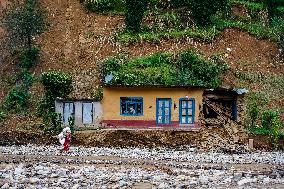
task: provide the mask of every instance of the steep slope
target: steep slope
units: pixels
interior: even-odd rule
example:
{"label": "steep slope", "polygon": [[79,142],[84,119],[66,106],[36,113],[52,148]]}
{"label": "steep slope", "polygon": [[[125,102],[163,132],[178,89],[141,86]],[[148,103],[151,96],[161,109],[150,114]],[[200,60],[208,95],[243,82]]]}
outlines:
{"label": "steep slope", "polygon": [[[80,3],[76,0],[58,1],[47,0],[42,2],[42,6],[48,11],[48,19],[51,25],[48,31],[41,35],[37,40],[41,48],[40,62],[33,71],[38,77],[43,71],[52,70],[60,70],[72,74],[74,81],[74,91],[71,97],[80,98],[90,98],[98,83],[98,76],[97,67],[100,62],[110,56],[114,56],[121,52],[133,56],[148,55],[156,52],[179,51],[192,47],[199,50],[209,57],[215,54],[221,54],[224,59],[229,63],[231,70],[224,78],[225,85],[236,86],[241,87],[237,81],[235,74],[237,70],[252,73],[261,73],[261,75],[284,75],[284,69],[280,69],[283,65],[276,61],[279,51],[276,44],[267,40],[261,40],[242,31],[235,29],[226,29],[212,43],[204,43],[190,38],[176,39],[163,39],[158,43],[154,43],[143,42],[136,44],[125,45],[115,41],[114,35],[117,30],[122,28],[124,24],[124,17],[120,15],[104,15],[93,13],[88,13]],[[6,76],[17,71],[17,66],[11,63],[11,58],[5,58],[0,70],[1,75]],[[42,95],[42,89],[39,82],[35,82],[31,90],[35,100]],[[9,82],[6,82],[6,78],[1,78],[0,83],[3,87],[0,93],[0,99],[3,99],[10,87],[8,86]],[[254,90],[259,90],[259,83],[244,83],[250,86]]]}

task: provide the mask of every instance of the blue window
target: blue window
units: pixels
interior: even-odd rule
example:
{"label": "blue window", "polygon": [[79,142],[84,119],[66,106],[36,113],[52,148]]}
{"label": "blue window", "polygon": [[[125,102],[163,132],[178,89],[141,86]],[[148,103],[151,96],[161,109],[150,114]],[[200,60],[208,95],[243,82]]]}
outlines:
{"label": "blue window", "polygon": [[139,116],[143,115],[143,98],[141,97],[120,97],[120,113],[121,115],[130,116]]}

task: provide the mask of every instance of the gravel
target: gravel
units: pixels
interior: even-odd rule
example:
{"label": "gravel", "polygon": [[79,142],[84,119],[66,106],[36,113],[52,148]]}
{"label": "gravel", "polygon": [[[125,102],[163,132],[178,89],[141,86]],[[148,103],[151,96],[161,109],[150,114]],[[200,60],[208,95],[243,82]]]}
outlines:
{"label": "gravel", "polygon": [[[198,152],[190,147],[178,150],[162,148],[156,149],[122,148],[94,148],[74,147],[68,152],[61,153],[59,146],[43,146],[28,145],[24,146],[0,146],[0,188],[106,188],[186,188],[190,187],[205,188],[245,188],[265,188],[273,186],[284,186],[283,170],[284,152],[256,152],[244,154],[230,154]],[[27,158],[33,157],[37,160],[34,163]],[[46,157],[52,157],[50,160]]]}

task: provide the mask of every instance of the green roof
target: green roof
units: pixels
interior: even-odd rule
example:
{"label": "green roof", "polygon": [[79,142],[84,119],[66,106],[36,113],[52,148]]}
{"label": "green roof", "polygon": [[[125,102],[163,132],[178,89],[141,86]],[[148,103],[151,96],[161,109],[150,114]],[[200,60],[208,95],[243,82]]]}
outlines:
{"label": "green roof", "polygon": [[153,55],[140,57],[131,59],[121,55],[116,57],[107,59],[103,64],[101,76],[104,86],[160,86],[171,87],[176,86],[218,88],[221,83],[221,74],[227,69],[227,65],[222,62],[220,58],[214,57],[209,60],[205,60],[203,56],[191,49],[176,54],[170,53],[158,53]]}

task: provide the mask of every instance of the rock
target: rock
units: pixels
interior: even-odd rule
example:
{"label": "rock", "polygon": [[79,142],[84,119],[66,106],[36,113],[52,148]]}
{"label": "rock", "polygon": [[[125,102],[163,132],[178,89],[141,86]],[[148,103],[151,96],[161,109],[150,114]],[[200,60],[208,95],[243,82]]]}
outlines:
{"label": "rock", "polygon": [[69,177],[67,175],[67,171],[69,170],[65,169],[60,169],[58,175],[60,177]]}
{"label": "rock", "polygon": [[24,170],[22,165],[20,165],[16,168],[15,169],[14,174],[17,175],[22,175],[20,174],[24,173],[25,170]]}
{"label": "rock", "polygon": [[166,183],[160,183],[158,187],[160,189],[165,189],[169,188],[169,185]]}
{"label": "rock", "polygon": [[9,185],[10,184],[6,183],[0,188],[3,189],[9,189]]}
{"label": "rock", "polygon": [[122,187],[129,185],[128,184],[126,181],[122,180],[119,181],[119,186]]}
{"label": "rock", "polygon": [[77,189],[81,186],[79,184],[75,184],[72,188],[73,189]]}
{"label": "rock", "polygon": [[233,178],[234,181],[236,182],[240,181],[242,177],[242,173],[234,173]]}
{"label": "rock", "polygon": [[40,181],[41,180],[35,177],[33,177],[29,179],[29,182],[33,184],[34,184]]}
{"label": "rock", "polygon": [[269,177],[265,177],[263,180],[263,184],[267,184],[270,183],[270,178]]}
{"label": "rock", "polygon": [[255,182],[258,180],[255,178],[243,178],[243,179],[237,182],[237,183],[239,186],[250,183]]}

